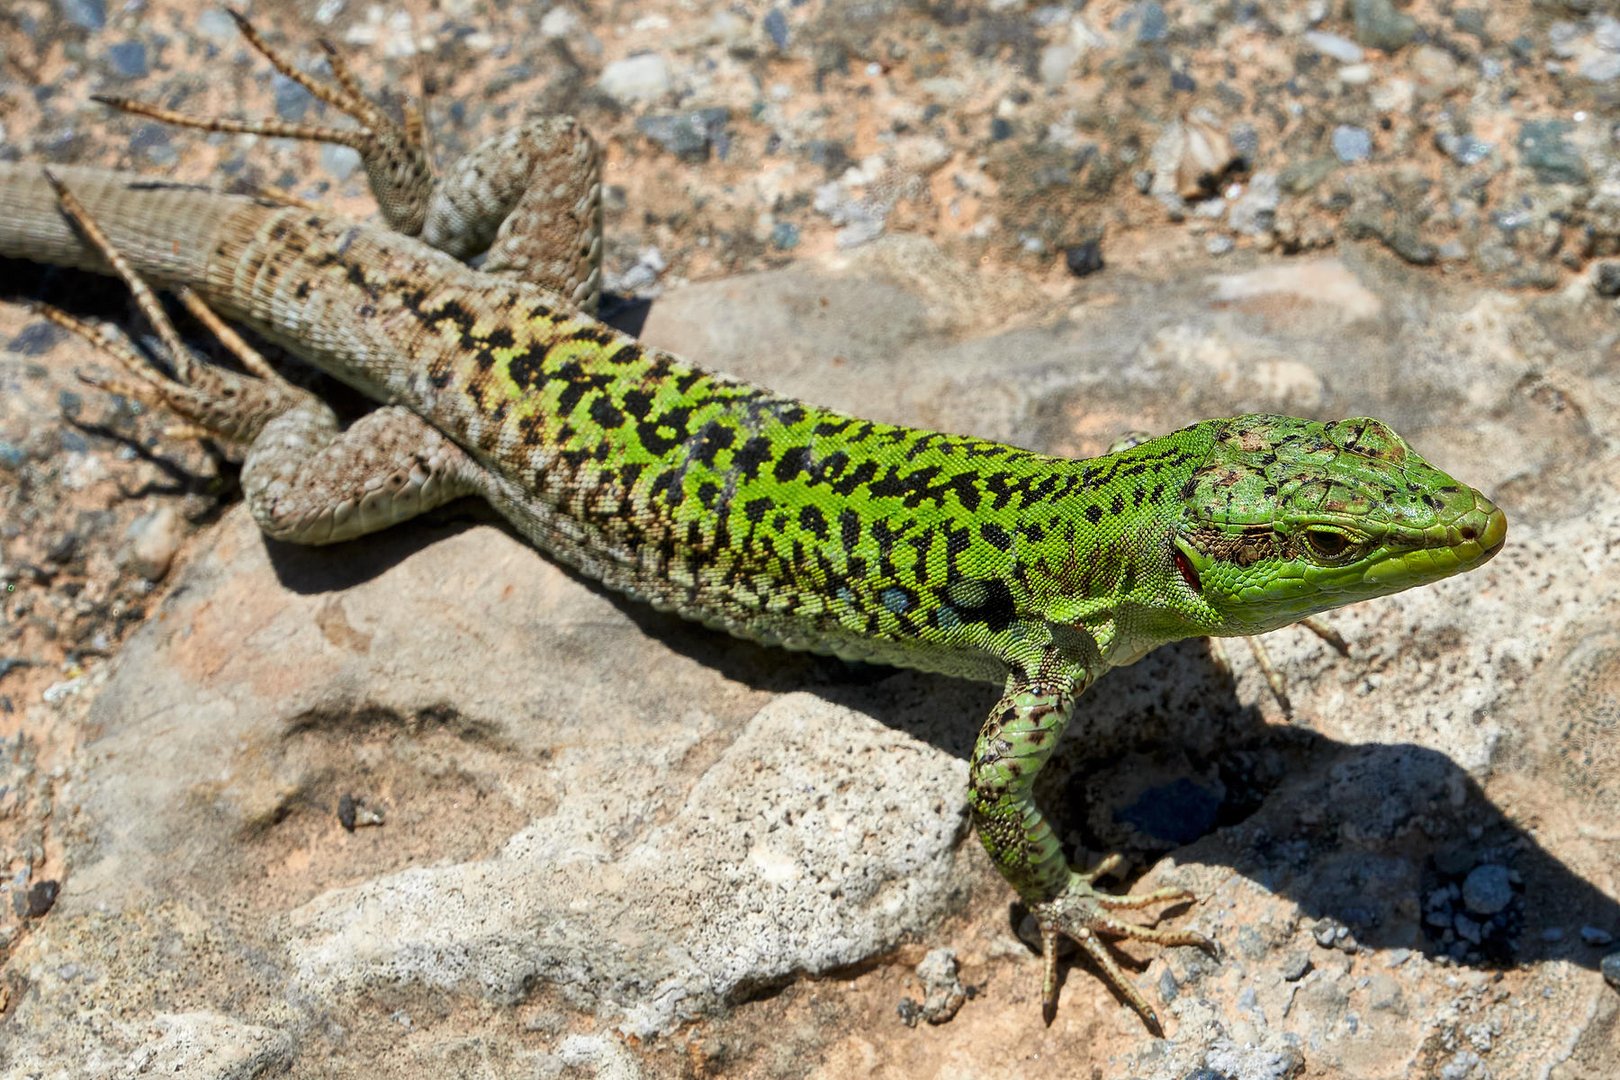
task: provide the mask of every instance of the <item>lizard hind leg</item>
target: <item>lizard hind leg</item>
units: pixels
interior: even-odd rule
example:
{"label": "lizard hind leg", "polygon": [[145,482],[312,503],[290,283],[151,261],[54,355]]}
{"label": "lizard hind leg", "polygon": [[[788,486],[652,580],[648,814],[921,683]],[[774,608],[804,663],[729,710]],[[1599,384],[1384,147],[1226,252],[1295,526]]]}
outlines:
{"label": "lizard hind leg", "polygon": [[313,396],[282,379],[262,356],[226,325],[188,287],[176,291],[182,302],[246,368],[249,375],[196,363],[151,288],[114,247],[80,201],[51,170],[44,173],[56,192],[60,208],[88,243],[98,251],[128,287],[142,313],[158,335],[175,376],[171,378],[154,369],[140,354],[106,328],[92,327],[59,310],[41,305],[39,311],[46,319],[84,339],[123,368],[130,378],[107,378],[82,372],[78,376],[89,384],[174,413],[186,422],[169,434],[218,438],[229,443],[250,444],[273,418],[311,404],[325,409]]}
{"label": "lizard hind leg", "polygon": [[293,543],[318,544],[347,540],[401,521],[458,497],[478,492],[483,472],[460,447],[415,414],[396,406],[379,408],[343,431],[330,407],[314,395],[287,382],[188,288],[177,292],[189,310],[240,362],[248,374],[195,363],[151,288],[122,257],[71,191],[47,171],[64,213],[123,279],[165,346],[175,377],[156,372],[133,348],[104,328],[92,327],[56,309],[42,306],[41,314],[118,362],[130,377],[121,379],[80,374],[87,383],[175,413],[186,422],[172,434],[218,438],[247,447],[241,481],[250,511],[267,535]]}
{"label": "lizard hind leg", "polygon": [[[270,62],[276,70],[355,122],[355,127],[326,127],[265,119],[249,120],[199,117],[122,97],[92,95],[100,103],[160,122],[205,130],[327,142],[349,147],[359,153],[383,217],[391,228],[463,260],[487,251],[482,270],[548,288],[585,313],[595,314],[601,291],[602,233],[601,153],[590,133],[572,117],[530,118],[468,152],[439,177],[434,176],[421,111],[412,101],[405,105],[403,123],[395,121],[367,95],[343,55],[329,41],[321,41],[333,82],[320,81],[298,68],[284,52],[267,42],[243,14],[230,12],[247,43]],[[269,196],[299,206],[303,200],[272,190]]]}
{"label": "lizard hind leg", "polygon": [[355,121],[356,127],[346,128],[301,124],[266,119],[244,120],[195,116],[123,97],[92,94],[92,99],[114,108],[168,124],[210,131],[333,143],[349,147],[360,154],[372,190],[391,229],[414,237],[422,231],[434,182],[422,119],[416,106],[408,105],[403,124],[395,121],[367,96],[342,54],[329,41],[320,42],[336,86],[319,81],[297,67],[283,52],[268,43],[242,13],[228,9],[244,39],[282,74],[321,101]]}

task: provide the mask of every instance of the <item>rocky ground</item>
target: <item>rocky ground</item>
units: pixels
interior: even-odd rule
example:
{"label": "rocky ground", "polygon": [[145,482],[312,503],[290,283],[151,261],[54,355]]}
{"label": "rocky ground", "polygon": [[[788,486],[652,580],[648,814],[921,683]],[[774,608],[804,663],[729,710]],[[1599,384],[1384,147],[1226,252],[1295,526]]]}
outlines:
{"label": "rocky ground", "polygon": [[[1597,1078],[1620,1072],[1620,633],[1619,538],[1620,22],[1607,4],[1563,2],[865,3],[364,6],[257,3],[249,14],[302,65],[320,71],[317,35],[343,43],[369,84],[425,95],[437,151],[446,159],[532,111],[575,111],[607,148],[609,281],[622,325],[702,362],[838,408],[1065,453],[1099,453],[1119,432],[1250,410],[1385,417],[1430,458],[1497,497],[1512,519],[1508,550],[1478,573],[1336,615],[1350,658],[1295,630],[1269,638],[1295,702],[1285,717],[1241,647],[1229,679],[1197,642],[1166,650],[1100,683],[1043,790],[1077,853],[1126,850],[1148,887],[1183,883],[1203,898],[1171,918],[1218,938],[1224,957],[1141,950],[1137,978],[1168,1019],[1156,1041],[1078,964],[1052,1027],[1039,1024],[1037,960],[1015,934],[1019,914],[965,829],[965,752],[993,689],[770,652],[645,613],[560,572],[470,506],[366,543],[310,552],[265,543],[233,500],[233,470],[208,448],[162,438],[166,420],[86,390],[71,373],[97,359],[23,306],[41,297],[145,335],[116,285],[21,264],[0,266],[0,1065],[13,1076],[684,1075]],[[275,185],[357,215],[371,208],[350,151],[181,130],[107,114],[89,93],[129,94],[184,110],[332,124],[330,112],[243,47],[222,8],[17,0],[0,12],[0,158],[117,166],[187,179]]]}

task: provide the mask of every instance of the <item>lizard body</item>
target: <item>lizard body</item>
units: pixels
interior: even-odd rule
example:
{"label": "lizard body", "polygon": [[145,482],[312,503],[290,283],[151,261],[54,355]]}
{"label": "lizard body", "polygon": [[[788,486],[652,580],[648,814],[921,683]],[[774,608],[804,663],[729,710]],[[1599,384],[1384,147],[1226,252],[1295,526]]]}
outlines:
{"label": "lizard body", "polygon": [[[476,270],[402,232],[278,203],[112,173],[0,163],[0,254],[104,271],[117,253],[128,275],[185,290],[385,406],[343,433],[325,405],[301,391],[231,375],[212,404],[160,392],[170,405],[248,447],[242,482],[252,510],[268,534],[315,544],[354,537],[465,493],[485,496],[534,545],[612,588],[755,641],[1002,683],[1006,690],[983,727],[971,760],[971,804],[981,838],[998,868],[1030,905],[1043,931],[1048,1016],[1055,998],[1056,937],[1074,936],[1153,1028],[1158,1018],[1096,940],[1097,932],[1208,948],[1201,934],[1153,929],[1116,918],[1110,910],[1188,897],[1177,889],[1126,899],[1103,895],[1070,866],[1030,790],[1081,694],[1101,673],[1180,637],[1257,634],[1329,608],[1436,580],[1486,561],[1505,539],[1505,516],[1482,495],[1427,463],[1381,422],[1365,418],[1325,422],[1259,414],[1204,421],[1097,459],[1064,460],[989,441],[861,420],[715,374],[603,326],[586,313],[593,233],[574,241],[583,275],[552,274],[544,286]],[[596,213],[588,198],[571,204],[578,219]]]}

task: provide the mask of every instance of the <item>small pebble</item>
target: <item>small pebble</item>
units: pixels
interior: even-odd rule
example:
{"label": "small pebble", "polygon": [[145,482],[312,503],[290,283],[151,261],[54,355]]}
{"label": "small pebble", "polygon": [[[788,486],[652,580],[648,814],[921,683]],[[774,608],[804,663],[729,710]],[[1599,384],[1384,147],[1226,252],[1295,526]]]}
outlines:
{"label": "small pebble", "polygon": [[1356,38],[1362,45],[1391,52],[1411,42],[1416,35],[1417,29],[1416,19],[1397,10],[1391,0],[1352,0],[1350,5]]}
{"label": "small pebble", "polygon": [[1567,121],[1557,119],[1526,121],[1521,124],[1517,142],[1521,162],[1532,170],[1538,180],[1544,183],[1583,183],[1587,177],[1586,166],[1579,154],[1566,140],[1574,126]]}
{"label": "small pebble", "polygon": [[59,9],[63,17],[74,25],[86,30],[99,31],[106,27],[106,9],[105,0],[59,0]]}
{"label": "small pebble", "polygon": [[1227,234],[1216,234],[1209,237],[1204,244],[1208,255],[1219,257],[1229,253],[1235,248],[1235,241]]}
{"label": "small pebble", "polygon": [[1498,864],[1483,864],[1471,870],[1462,885],[1462,899],[1468,910],[1475,915],[1491,916],[1503,910],[1514,900],[1509,868]]}
{"label": "small pebble", "polygon": [[634,122],[637,130],[684,161],[702,161],[708,159],[712,152],[728,142],[725,131],[729,116],[728,110],[721,107],[709,107],[682,113],[650,115],[639,118]]}
{"label": "small pebble", "polygon": [[1584,943],[1590,946],[1599,947],[1606,946],[1612,943],[1614,939],[1612,934],[1600,928],[1592,926],[1583,926],[1580,931],[1580,935]]}
{"label": "small pebble", "polygon": [[133,572],[150,581],[160,581],[168,572],[180,545],[184,530],[181,518],[171,506],[165,505],[136,519],[126,533],[129,543],[127,564]]}
{"label": "small pebble", "polygon": [[1353,41],[1335,34],[1318,31],[1308,31],[1303,36],[1305,43],[1323,55],[1342,64],[1359,64],[1364,58],[1365,54],[1363,49]]}
{"label": "small pebble", "polygon": [[29,918],[40,918],[49,913],[58,898],[60,891],[60,883],[54,880],[42,880],[32,885],[28,890],[26,896],[26,912]]}
{"label": "small pebble", "polygon": [[671,73],[668,63],[663,56],[655,53],[646,53],[612,62],[605,67],[598,82],[598,88],[607,95],[623,104],[652,100],[663,96],[671,87]]}
{"label": "small pebble", "polygon": [[1140,43],[1151,43],[1164,40],[1169,33],[1168,19],[1164,8],[1154,0],[1148,0],[1136,7],[1137,26],[1136,37]]}
{"label": "small pebble", "polygon": [[116,43],[108,47],[105,54],[110,67],[117,76],[124,79],[137,79],[145,77],[149,72],[148,56],[145,44],[139,41],[130,40]]}
{"label": "small pebble", "polygon": [[1332,136],[1332,147],[1336,157],[1342,162],[1348,164],[1366,160],[1371,156],[1372,142],[1370,133],[1362,128],[1346,125],[1340,125],[1334,128]]}
{"label": "small pebble", "polygon": [[290,123],[302,122],[314,100],[313,95],[302,85],[276,71],[272,76],[272,91],[276,113],[280,120]]}
{"label": "small pebble", "polygon": [[1620,951],[1605,956],[1600,963],[1600,969],[1605,980],[1613,987],[1620,991]]}
{"label": "small pebble", "polygon": [[800,230],[798,226],[790,222],[777,222],[772,227],[770,241],[773,247],[779,250],[790,250],[796,247],[800,241]]}
{"label": "small pebble", "polygon": [[1065,264],[1070,273],[1077,277],[1085,277],[1102,270],[1105,264],[1101,250],[1101,239],[1092,239],[1070,247],[1065,250]]}
{"label": "small pebble", "polygon": [[766,15],[763,21],[764,29],[778,50],[785,49],[790,42],[790,29],[784,15],[780,9],[772,8]]}
{"label": "small pebble", "polygon": [[1620,261],[1610,261],[1597,264],[1592,273],[1592,288],[1600,297],[1611,298],[1620,297]]}

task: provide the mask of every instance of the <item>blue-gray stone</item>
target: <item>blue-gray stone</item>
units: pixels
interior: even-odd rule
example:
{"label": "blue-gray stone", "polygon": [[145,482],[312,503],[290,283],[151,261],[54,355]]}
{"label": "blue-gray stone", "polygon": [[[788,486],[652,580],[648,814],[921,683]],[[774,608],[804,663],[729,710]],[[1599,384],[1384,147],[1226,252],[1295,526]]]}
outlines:
{"label": "blue-gray stone", "polygon": [[277,72],[272,77],[272,90],[277,116],[283,121],[290,123],[302,122],[314,99],[307,89],[295,81]]}
{"label": "blue-gray stone", "polygon": [[154,123],[139,126],[130,140],[131,150],[138,153],[147,161],[155,165],[167,167],[178,163],[179,155],[174,145],[171,128],[166,125]]}
{"label": "blue-gray stone", "polygon": [[798,245],[800,238],[800,231],[797,225],[790,222],[777,222],[772,228],[770,240],[772,246],[780,250],[790,250]]}
{"label": "blue-gray stone", "polygon": [[114,74],[125,79],[137,79],[146,76],[149,71],[147,50],[144,43],[136,40],[126,40],[110,45],[105,54],[108,63]]}
{"label": "blue-gray stone", "polygon": [[682,113],[652,115],[638,118],[635,125],[638,131],[684,160],[706,160],[715,149],[724,157],[729,141],[726,136],[725,127],[729,117],[728,109],[718,107],[710,107]]}
{"label": "blue-gray stone", "polygon": [[1613,987],[1620,991],[1620,951],[1606,956],[1600,961],[1600,970],[1606,982]]}
{"label": "blue-gray stone", "polygon": [[1152,43],[1164,40],[1169,34],[1168,19],[1164,8],[1154,0],[1147,0],[1136,8],[1137,25],[1136,36],[1139,43]]}
{"label": "blue-gray stone", "polygon": [[105,0],[59,0],[59,9],[63,17],[76,26],[87,30],[98,31],[104,29],[106,24],[106,9]]}
{"label": "blue-gray stone", "polygon": [[780,9],[772,8],[766,15],[763,21],[764,29],[777,49],[785,49],[790,41],[790,29],[785,17]]}
{"label": "blue-gray stone", "polygon": [[1353,163],[1366,160],[1371,156],[1372,142],[1370,133],[1362,128],[1346,125],[1339,125],[1334,130],[1332,136],[1332,146],[1335,156],[1343,163]]}
{"label": "blue-gray stone", "polygon": [[1412,17],[1396,10],[1391,0],[1352,0],[1351,10],[1356,40],[1363,45],[1391,52],[1411,42],[1416,35],[1418,25]]}
{"label": "blue-gray stone", "polygon": [[1521,125],[1517,143],[1522,162],[1532,169],[1537,179],[1544,183],[1584,183],[1587,178],[1586,167],[1578,153],[1565,139],[1574,128],[1570,122],[1556,119],[1526,121]]}

